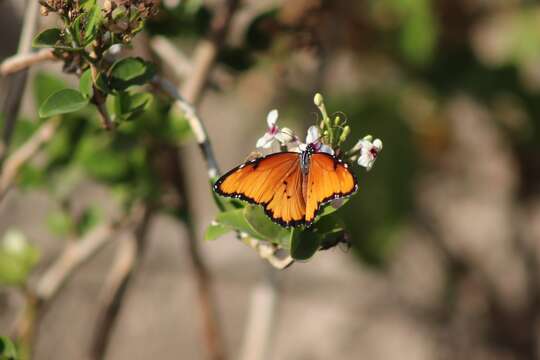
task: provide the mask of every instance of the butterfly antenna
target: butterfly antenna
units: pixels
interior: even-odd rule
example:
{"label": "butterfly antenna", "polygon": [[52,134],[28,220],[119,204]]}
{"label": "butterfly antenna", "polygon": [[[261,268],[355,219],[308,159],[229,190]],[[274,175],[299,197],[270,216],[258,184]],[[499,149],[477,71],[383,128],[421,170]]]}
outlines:
{"label": "butterfly antenna", "polygon": [[317,125],[318,127],[319,120],[320,122],[319,113],[314,111],[313,110],[312,114],[314,118],[315,125]]}

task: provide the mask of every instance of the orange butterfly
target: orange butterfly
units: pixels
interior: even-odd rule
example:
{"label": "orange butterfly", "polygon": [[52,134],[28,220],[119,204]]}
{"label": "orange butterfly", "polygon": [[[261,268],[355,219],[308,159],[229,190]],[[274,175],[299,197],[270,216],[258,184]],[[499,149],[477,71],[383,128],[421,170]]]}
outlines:
{"label": "orange butterfly", "polygon": [[275,222],[285,227],[305,225],[309,227],[323,206],[332,200],[349,196],[357,191],[357,180],[349,169],[347,164],[335,156],[322,152],[316,151],[313,144],[308,144],[303,152],[279,152],[247,162],[231,170],[220,178],[214,185],[214,189],[219,195],[245,200],[251,203],[263,206],[266,214]]}

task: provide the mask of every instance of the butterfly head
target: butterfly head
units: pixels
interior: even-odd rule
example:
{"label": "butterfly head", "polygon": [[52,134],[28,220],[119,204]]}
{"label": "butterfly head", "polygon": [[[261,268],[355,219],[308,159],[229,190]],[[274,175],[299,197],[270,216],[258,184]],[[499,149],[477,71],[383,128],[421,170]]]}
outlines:
{"label": "butterfly head", "polygon": [[314,154],[312,153],[317,152],[317,143],[308,143],[304,151],[306,153],[309,155]]}

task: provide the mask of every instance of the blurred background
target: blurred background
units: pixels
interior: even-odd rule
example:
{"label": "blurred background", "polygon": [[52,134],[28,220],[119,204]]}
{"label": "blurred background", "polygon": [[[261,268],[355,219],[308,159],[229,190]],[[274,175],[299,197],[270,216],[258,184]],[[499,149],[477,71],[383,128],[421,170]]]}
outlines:
{"label": "blurred background", "polygon": [[[312,95],[322,92],[329,112],[343,111],[352,129],[350,145],[368,133],[383,139],[385,148],[371,172],[358,171],[359,191],[341,210],[353,247],[339,246],[317,253],[312,259],[272,273],[274,307],[263,359],[540,359],[540,133],[540,3],[530,0],[263,0],[245,0],[238,3],[197,106],[223,171],[244,161],[266,129],[266,113],[276,107],[280,112],[280,124],[302,133],[318,119]],[[95,343],[107,292],[115,284],[114,269],[129,267],[130,278],[99,357],[109,359],[219,359],[206,349],[204,316],[199,310],[201,278],[194,272],[187,238],[196,239],[202,258],[210,275],[226,359],[246,359],[252,310],[270,266],[231,234],[213,241],[203,241],[203,233],[217,213],[209,186],[205,162],[185,120],[174,116],[164,100],[157,96],[151,109],[140,116],[142,147],[156,142],[180,147],[180,159],[174,167],[167,157],[157,157],[162,168],[181,172],[189,214],[179,215],[196,225],[192,231],[168,211],[157,212],[144,227],[145,242],[135,261],[122,263],[122,255],[129,251],[130,232],[121,231],[75,270],[34,319],[32,354],[34,359],[85,359]],[[129,153],[133,131],[119,128],[118,139],[100,129],[95,109],[87,108],[65,117],[53,135],[19,172],[12,188],[0,201],[0,235],[8,245],[23,238],[28,266],[13,276],[4,253],[0,259],[0,335],[27,337],[28,288],[38,285],[70,244],[123,212],[119,201],[132,192],[153,194],[167,187],[157,184],[164,177],[147,164],[148,158]],[[224,1],[162,0],[159,12],[149,20],[130,51],[156,63],[160,74],[181,84],[193,74],[197,46],[208,38]],[[2,132],[7,155],[16,151],[43,121],[38,119],[37,106],[59,82],[77,87],[76,77],[63,73],[62,63],[49,61],[30,67],[12,132],[6,114],[14,107],[3,106]],[[0,0],[1,59],[17,53],[28,4],[20,0]],[[21,73],[1,77],[1,102],[7,102]],[[36,32],[57,23],[56,15],[39,16]],[[174,44],[176,60],[168,63],[159,40]]]}

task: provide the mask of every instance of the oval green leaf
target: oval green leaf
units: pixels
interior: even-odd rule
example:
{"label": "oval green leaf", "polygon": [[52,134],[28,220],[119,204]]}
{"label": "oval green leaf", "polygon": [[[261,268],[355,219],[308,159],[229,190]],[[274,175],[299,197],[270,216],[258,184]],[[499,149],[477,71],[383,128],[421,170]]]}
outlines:
{"label": "oval green leaf", "polygon": [[265,240],[275,243],[279,245],[284,245],[290,236],[291,231],[271,221],[264,212],[261,207],[251,205],[244,208],[244,215],[246,220],[255,231],[263,236]]}
{"label": "oval green leaf", "polygon": [[35,36],[32,42],[32,46],[35,48],[44,48],[55,47],[62,38],[62,34],[60,29],[56,28],[50,28],[52,29],[47,29]]}
{"label": "oval green leaf", "polygon": [[248,234],[253,237],[261,240],[265,240],[264,236],[254,230],[244,217],[244,213],[243,209],[234,210],[223,212],[218,214],[216,218],[216,222],[222,225],[228,226],[234,229]]}
{"label": "oval green leaf", "polygon": [[208,226],[205,233],[204,238],[205,240],[209,241],[214,240],[232,231],[233,230],[231,227],[220,224],[216,222],[214,222]]}
{"label": "oval green leaf", "polygon": [[73,112],[82,109],[88,104],[89,100],[83,96],[80,92],[73,89],[63,89],[49,96],[39,108],[39,117],[48,117]]}
{"label": "oval green leaf", "polygon": [[143,85],[151,79],[155,75],[154,67],[150,64],[139,58],[127,58],[116,61],[111,68],[110,73],[110,84],[114,89],[122,91],[132,86],[139,85]]}
{"label": "oval green leaf", "polygon": [[303,231],[299,229],[295,229],[291,232],[290,247],[290,252],[291,256],[296,260],[306,260],[312,257],[319,248],[321,243],[321,236],[317,233],[311,230]]}
{"label": "oval green leaf", "polygon": [[18,359],[16,348],[12,341],[8,338],[3,336],[0,336],[0,360],[14,360]]}
{"label": "oval green leaf", "polygon": [[91,69],[87,69],[81,76],[81,77],[79,81],[79,89],[83,96],[88,99],[92,97],[93,95],[93,85]]}

